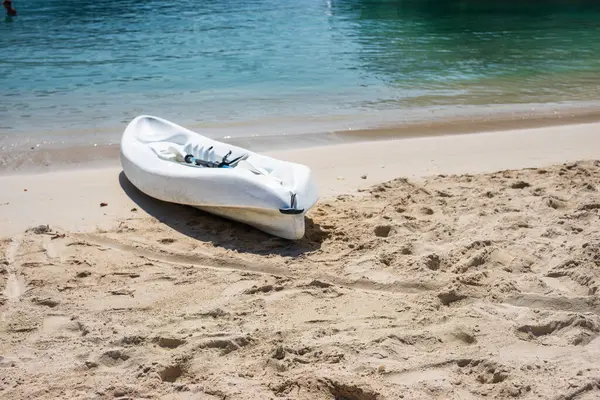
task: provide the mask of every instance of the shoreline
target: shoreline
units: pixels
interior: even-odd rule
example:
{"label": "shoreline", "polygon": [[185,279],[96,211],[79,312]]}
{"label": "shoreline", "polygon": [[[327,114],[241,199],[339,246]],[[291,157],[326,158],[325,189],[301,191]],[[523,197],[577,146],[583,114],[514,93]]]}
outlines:
{"label": "shoreline", "polygon": [[[600,107],[574,107],[555,105],[541,109],[517,112],[513,110],[503,111],[492,114],[472,115],[460,117],[448,117],[432,116],[429,120],[363,129],[352,129],[318,133],[308,133],[254,136],[236,136],[218,140],[259,152],[273,152],[304,149],[317,147],[413,138],[471,134],[490,132],[519,130],[600,122]],[[0,176],[5,176],[49,172],[79,168],[98,168],[118,165],[119,143],[94,145],[77,144],[69,146],[43,145],[28,146],[28,149],[14,149],[0,150]],[[189,128],[195,130],[193,124]]]}
{"label": "shoreline", "polygon": [[[266,152],[267,155],[308,165],[315,175],[322,200],[349,193],[400,177],[415,178],[444,174],[484,173],[499,170],[537,167],[566,162],[600,158],[600,123],[591,123],[540,128],[459,135],[433,136],[343,144],[292,150]],[[122,177],[120,165],[110,165],[26,174],[0,176],[0,186],[4,189],[0,202],[0,226],[5,235],[16,234],[34,225],[47,224],[74,231],[89,231],[113,224],[115,220],[131,217],[131,210],[138,205],[126,195],[128,181]],[[146,198],[158,208],[171,206]],[[102,202],[108,203],[108,207],[99,207]]]}

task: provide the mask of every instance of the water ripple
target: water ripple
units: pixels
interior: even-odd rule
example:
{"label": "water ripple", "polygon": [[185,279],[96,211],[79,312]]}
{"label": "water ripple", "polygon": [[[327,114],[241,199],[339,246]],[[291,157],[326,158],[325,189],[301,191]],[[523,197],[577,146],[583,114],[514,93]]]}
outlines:
{"label": "water ripple", "polygon": [[418,106],[537,102],[595,99],[600,88],[600,5],[592,1],[521,2],[457,0],[305,0],[296,3],[277,0],[135,1],[59,0],[30,0],[18,3],[19,17],[0,22],[0,88],[0,122],[10,135],[34,132],[33,128],[59,130],[86,129],[90,120],[118,124],[142,111],[222,123],[285,117],[307,117],[342,114],[359,114],[367,110],[403,109]]}

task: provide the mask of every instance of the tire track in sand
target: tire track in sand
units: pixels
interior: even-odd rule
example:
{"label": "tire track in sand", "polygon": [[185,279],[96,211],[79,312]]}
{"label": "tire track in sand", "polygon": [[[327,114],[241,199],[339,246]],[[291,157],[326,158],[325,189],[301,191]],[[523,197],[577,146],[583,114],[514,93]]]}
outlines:
{"label": "tire track in sand", "polygon": [[304,275],[299,275],[284,267],[264,264],[260,265],[240,260],[229,260],[206,253],[197,253],[190,255],[169,252],[165,254],[159,252],[137,247],[95,234],[80,234],[74,236],[93,245],[103,247],[130,254],[146,259],[170,264],[183,265],[192,265],[196,267],[221,271],[226,270],[232,271],[284,277],[295,279],[305,279],[322,280],[330,284],[353,290],[376,293],[401,294],[417,294],[439,290],[445,283],[427,282],[406,280],[387,283],[382,283],[365,279],[361,279],[357,281],[348,281],[336,276],[326,274]]}

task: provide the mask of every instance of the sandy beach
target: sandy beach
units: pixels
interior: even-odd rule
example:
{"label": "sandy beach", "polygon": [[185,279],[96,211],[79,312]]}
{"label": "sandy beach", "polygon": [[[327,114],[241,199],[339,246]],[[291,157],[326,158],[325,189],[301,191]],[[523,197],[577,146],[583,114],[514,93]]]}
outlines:
{"label": "sandy beach", "polygon": [[600,302],[600,122],[465,135],[412,138],[274,152],[269,155],[310,165],[321,189],[321,200],[309,213],[306,237],[296,243],[274,238],[248,227],[185,207],[155,201],[136,191],[116,166],[0,176],[0,399],[297,399],[334,400],[429,399],[592,399],[600,396]]}

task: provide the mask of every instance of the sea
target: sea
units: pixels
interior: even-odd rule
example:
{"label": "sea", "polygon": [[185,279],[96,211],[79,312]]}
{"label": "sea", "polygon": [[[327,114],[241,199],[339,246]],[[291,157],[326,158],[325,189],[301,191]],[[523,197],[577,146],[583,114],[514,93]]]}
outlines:
{"label": "sea", "polygon": [[595,106],[600,96],[600,1],[588,0],[128,0],[12,0],[19,15],[0,19],[0,150],[40,146],[117,143],[127,123],[140,113],[159,116],[219,139],[306,135],[306,140],[320,133],[357,130],[426,120],[432,115],[492,114],[498,110],[584,105]]}

